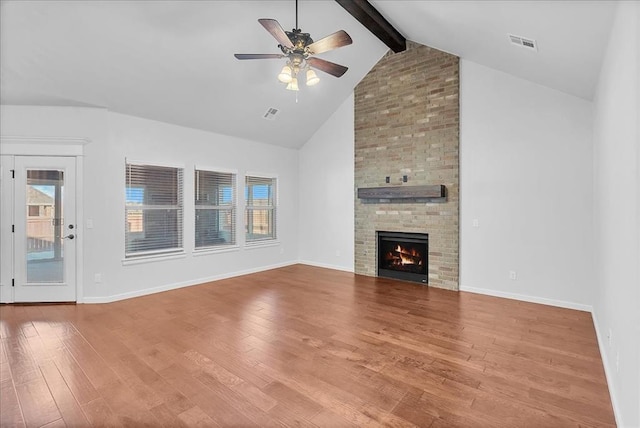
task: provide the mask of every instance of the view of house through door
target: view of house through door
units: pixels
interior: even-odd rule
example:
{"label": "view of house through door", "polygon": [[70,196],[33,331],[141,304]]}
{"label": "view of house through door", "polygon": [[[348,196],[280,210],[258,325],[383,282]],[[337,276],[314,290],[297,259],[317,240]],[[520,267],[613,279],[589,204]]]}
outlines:
{"label": "view of house through door", "polygon": [[76,300],[76,238],[77,232],[76,221],[76,174],[74,157],[56,157],[14,156],[14,237],[13,244],[14,278],[15,282],[13,302],[67,302]]}

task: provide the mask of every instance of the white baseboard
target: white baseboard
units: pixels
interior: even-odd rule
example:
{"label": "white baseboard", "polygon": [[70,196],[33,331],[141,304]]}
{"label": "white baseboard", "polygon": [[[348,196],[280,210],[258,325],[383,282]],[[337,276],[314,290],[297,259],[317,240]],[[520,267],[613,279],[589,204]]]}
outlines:
{"label": "white baseboard", "polygon": [[296,261],[290,261],[277,264],[228,273],[176,283],[159,286],[110,296],[98,297],[84,297],[81,303],[92,304],[105,303],[109,303],[126,299],[143,296],[160,292],[168,291],[186,287],[235,277],[255,273],[261,272],[278,268],[293,265],[299,263]]}
{"label": "white baseboard", "polygon": [[324,268],[342,271],[346,272],[353,273],[354,271],[353,267],[349,268],[348,268],[341,266],[334,265],[303,260],[299,260],[297,263],[311,266]]}
{"label": "white baseboard", "polygon": [[461,291],[492,296],[505,298],[522,301],[542,304],[564,308],[590,312],[592,312],[592,306],[588,305],[540,297],[500,291],[466,286],[460,286],[459,290]]}
{"label": "white baseboard", "polygon": [[610,363],[606,345],[606,342],[601,335],[597,317],[595,311],[591,311],[591,313],[596,333],[597,340],[604,369],[607,383],[616,423],[617,426],[623,426],[619,418],[620,412],[617,398],[613,384],[614,379]]}

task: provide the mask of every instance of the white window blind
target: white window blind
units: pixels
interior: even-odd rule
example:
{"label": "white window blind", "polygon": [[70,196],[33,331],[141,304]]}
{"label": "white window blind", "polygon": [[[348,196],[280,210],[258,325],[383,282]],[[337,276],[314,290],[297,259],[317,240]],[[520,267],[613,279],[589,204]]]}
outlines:
{"label": "white window blind", "polygon": [[246,242],[251,242],[276,239],[276,211],[277,207],[276,188],[276,178],[246,176],[245,187],[245,197],[246,205],[245,216]]}
{"label": "white window blind", "polygon": [[125,258],[183,251],[183,170],[179,168],[127,163],[126,168],[125,235]]}
{"label": "white window blind", "polygon": [[235,174],[195,169],[195,249],[232,245],[236,244],[236,178]]}

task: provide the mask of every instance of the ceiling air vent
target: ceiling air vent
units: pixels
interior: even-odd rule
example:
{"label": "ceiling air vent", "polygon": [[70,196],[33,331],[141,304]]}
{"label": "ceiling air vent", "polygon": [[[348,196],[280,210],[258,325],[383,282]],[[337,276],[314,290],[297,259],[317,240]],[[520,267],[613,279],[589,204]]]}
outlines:
{"label": "ceiling air vent", "polygon": [[275,120],[276,116],[280,113],[280,110],[272,107],[272,108],[267,109],[263,116],[264,119],[271,121]]}
{"label": "ceiling air vent", "polygon": [[528,49],[535,51],[537,51],[537,44],[535,40],[533,39],[523,37],[510,34],[508,34],[509,39],[512,44]]}

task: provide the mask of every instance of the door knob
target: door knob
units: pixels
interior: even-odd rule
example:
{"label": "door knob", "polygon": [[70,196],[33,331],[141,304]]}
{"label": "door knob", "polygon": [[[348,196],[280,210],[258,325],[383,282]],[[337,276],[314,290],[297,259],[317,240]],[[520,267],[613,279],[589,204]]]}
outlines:
{"label": "door knob", "polygon": [[63,237],[63,239],[68,239],[72,240],[76,237],[75,236],[74,234],[70,234],[67,236]]}

